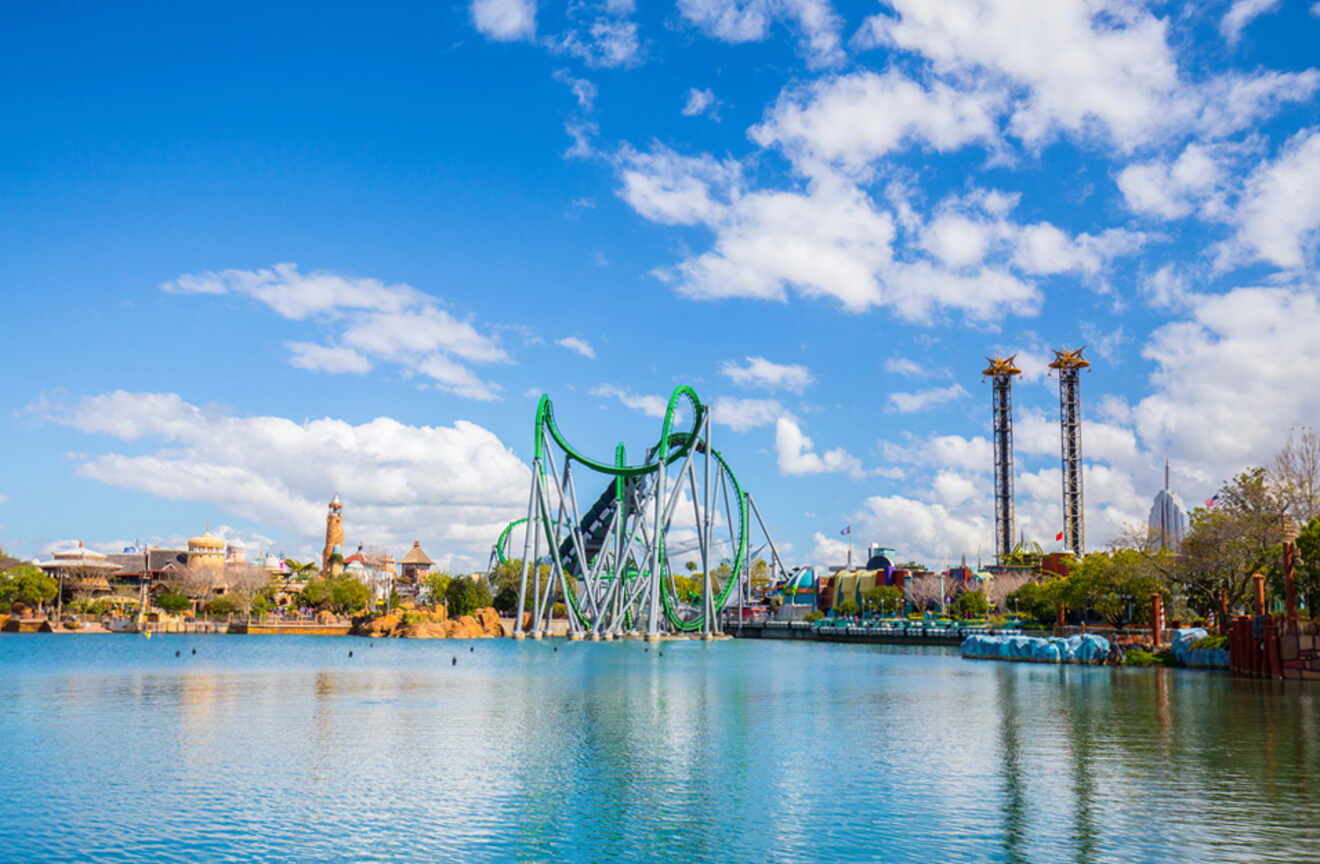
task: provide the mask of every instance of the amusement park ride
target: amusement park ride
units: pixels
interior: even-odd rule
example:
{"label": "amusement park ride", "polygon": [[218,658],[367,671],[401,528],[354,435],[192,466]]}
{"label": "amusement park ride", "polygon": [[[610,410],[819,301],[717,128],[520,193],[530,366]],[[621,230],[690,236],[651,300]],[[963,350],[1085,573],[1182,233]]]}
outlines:
{"label": "amusement park ride", "polygon": [[[787,574],[753,499],[741,486],[722,454],[711,446],[711,410],[690,387],[679,386],[668,401],[659,438],[638,464],[628,464],[623,443],[617,445],[612,463],[593,459],[573,447],[559,430],[549,396],[542,395],[536,411],[531,485],[526,517],[506,526],[492,552],[493,561],[508,562],[510,539],[516,528],[524,527],[518,607],[530,613],[516,619],[513,637],[538,639],[547,633],[555,602],[565,603],[570,638],[609,639],[635,633],[651,641],[665,634],[698,634],[710,639],[719,632],[719,614],[731,602],[743,603],[749,596],[750,562],[768,548],[774,582]],[[696,605],[679,593],[670,557],[696,551],[702,575],[702,589]],[[584,511],[578,499],[579,482],[601,492]],[[691,413],[691,427],[675,430],[680,406]],[[679,535],[690,537],[695,530],[695,543],[684,543]]]}

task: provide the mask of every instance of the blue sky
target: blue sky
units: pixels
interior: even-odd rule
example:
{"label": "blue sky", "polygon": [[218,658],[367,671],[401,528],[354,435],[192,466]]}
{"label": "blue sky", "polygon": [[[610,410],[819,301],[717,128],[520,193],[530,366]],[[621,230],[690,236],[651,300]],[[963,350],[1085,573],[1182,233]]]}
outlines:
{"label": "blue sky", "polygon": [[1085,344],[1095,367],[1083,378],[1088,545],[1099,546],[1145,515],[1168,456],[1177,492],[1196,503],[1244,465],[1267,463],[1294,427],[1314,423],[1320,194],[1320,4],[1258,0],[1203,4],[1056,1],[1045,7],[966,0],[842,4],[819,0],[540,3],[536,0],[477,0],[447,6],[226,8],[223,14],[131,4],[98,11],[49,4],[9,13],[0,42],[0,246],[9,325],[0,482],[0,545],[34,555],[77,539],[107,549],[135,539],[174,542],[209,525],[260,549],[302,555],[318,545],[326,500],[344,496],[347,541],[400,550],[415,538],[453,568],[478,567],[499,527],[525,505],[535,394],[549,392],[566,432],[590,452],[642,451],[657,435],[656,400],[686,382],[716,407],[718,441],[794,561],[837,559],[841,527],[936,565],[992,553],[988,385],[979,378],[987,353],[1018,352],[1018,528],[1047,546],[1060,527],[1056,381],[1044,373],[1050,348]]}

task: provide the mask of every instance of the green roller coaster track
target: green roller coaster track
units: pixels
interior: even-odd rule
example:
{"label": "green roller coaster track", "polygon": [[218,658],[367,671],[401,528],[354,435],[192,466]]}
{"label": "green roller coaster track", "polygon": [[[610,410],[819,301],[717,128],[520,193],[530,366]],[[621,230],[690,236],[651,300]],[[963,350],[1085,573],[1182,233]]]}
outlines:
{"label": "green roller coaster track", "polygon": [[[716,593],[712,606],[704,603],[701,615],[685,618],[680,611],[666,552],[667,525],[653,540],[657,545],[656,561],[660,562],[660,596],[665,617],[674,631],[694,632],[706,626],[706,608],[718,615],[728,602],[742,570],[748,546],[748,498],[721,452],[710,447],[700,434],[704,427],[709,435],[709,409],[690,386],[676,386],[667,403],[659,439],[640,464],[626,465],[623,443],[616,447],[614,465],[589,457],[569,442],[557,424],[549,395],[542,395],[537,406],[534,428],[534,468],[541,476],[533,480],[533,489],[552,489],[547,469],[549,459],[547,434],[566,456],[565,479],[571,462],[612,479],[614,507],[620,512],[640,519],[641,513],[632,509],[628,499],[628,480],[649,481],[657,485],[662,468],[696,455],[709,453],[733,487],[736,506],[729,508],[730,493],[725,489],[726,518],[731,519],[736,511],[737,532],[730,532],[733,558],[729,577]],[[536,518],[533,506],[529,506],[529,516],[542,525],[541,533],[552,555],[568,543],[562,532],[581,528],[562,515],[560,519]],[[510,561],[507,548],[510,535],[518,526],[528,524],[528,517],[512,521],[501,531],[495,546],[495,555],[500,564]],[[590,610],[585,609],[577,591],[571,589],[563,592],[577,622],[586,629],[592,626]],[[631,582],[637,578],[649,579],[651,571],[631,568],[624,561],[615,560],[615,572],[609,577]],[[676,432],[673,427],[680,402],[686,402],[693,414],[691,429]],[[674,494],[680,494],[681,473],[676,478]],[[590,567],[594,560],[578,562],[580,567]]]}

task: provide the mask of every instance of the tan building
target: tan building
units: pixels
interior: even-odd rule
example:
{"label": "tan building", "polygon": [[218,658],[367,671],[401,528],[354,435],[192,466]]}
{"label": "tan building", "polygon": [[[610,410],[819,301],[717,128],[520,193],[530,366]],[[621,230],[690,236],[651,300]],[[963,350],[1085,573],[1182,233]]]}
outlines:
{"label": "tan building", "polygon": [[226,545],[224,541],[212,535],[207,531],[201,535],[188,539],[187,567],[196,569],[205,567],[223,571],[225,560]]}
{"label": "tan building", "polygon": [[415,540],[412,548],[399,560],[399,571],[398,583],[400,587],[400,593],[407,593],[415,595],[417,587],[426,579],[434,563],[420,547],[420,541]]}

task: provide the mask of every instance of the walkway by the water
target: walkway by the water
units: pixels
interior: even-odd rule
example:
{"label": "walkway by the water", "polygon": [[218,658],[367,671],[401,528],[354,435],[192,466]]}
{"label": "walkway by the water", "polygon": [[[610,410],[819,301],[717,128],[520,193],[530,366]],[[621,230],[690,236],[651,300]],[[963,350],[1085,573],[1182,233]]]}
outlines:
{"label": "walkway by the water", "polygon": [[1320,812],[1320,718],[1312,688],[1183,671],[972,663],[948,649],[761,641],[613,643],[190,637],[70,639],[15,635],[0,640],[0,752],[11,791],[0,805],[0,848],[14,861],[345,861],[992,861],[1302,861],[1320,856],[1314,813]]}

